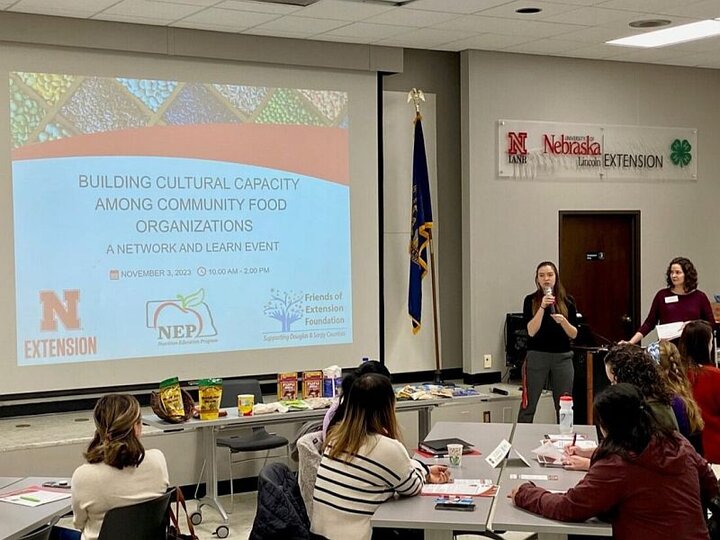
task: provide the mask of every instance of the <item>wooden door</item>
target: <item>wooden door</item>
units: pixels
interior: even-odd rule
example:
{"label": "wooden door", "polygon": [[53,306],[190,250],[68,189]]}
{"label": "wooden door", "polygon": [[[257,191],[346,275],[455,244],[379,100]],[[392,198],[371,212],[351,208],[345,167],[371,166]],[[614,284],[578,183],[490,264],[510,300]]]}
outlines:
{"label": "wooden door", "polygon": [[639,277],[640,273],[639,248],[639,212],[578,212],[560,211],[560,227],[559,270],[561,279],[567,290],[576,300],[578,310],[599,344],[630,338],[639,326]]}

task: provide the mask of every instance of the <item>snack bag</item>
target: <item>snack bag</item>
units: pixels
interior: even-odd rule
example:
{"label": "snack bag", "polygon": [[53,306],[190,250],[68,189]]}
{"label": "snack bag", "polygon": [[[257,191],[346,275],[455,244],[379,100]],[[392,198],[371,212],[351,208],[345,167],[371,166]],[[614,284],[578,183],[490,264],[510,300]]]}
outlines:
{"label": "snack bag", "polygon": [[160,398],[168,415],[172,417],[184,417],[185,413],[181,391],[178,377],[174,377],[162,381],[160,384],[160,391],[159,389]]}
{"label": "snack bag", "polygon": [[219,415],[220,404],[222,396],[222,379],[216,378],[204,379],[199,381],[199,393],[200,415],[200,420],[208,420],[217,419]]}
{"label": "snack bag", "polygon": [[302,391],[303,398],[313,398],[322,397],[323,391],[323,375],[322,371],[307,371],[303,373],[303,393]]}
{"label": "snack bag", "polygon": [[278,401],[294,400],[298,398],[298,379],[297,372],[278,373],[277,395]]}

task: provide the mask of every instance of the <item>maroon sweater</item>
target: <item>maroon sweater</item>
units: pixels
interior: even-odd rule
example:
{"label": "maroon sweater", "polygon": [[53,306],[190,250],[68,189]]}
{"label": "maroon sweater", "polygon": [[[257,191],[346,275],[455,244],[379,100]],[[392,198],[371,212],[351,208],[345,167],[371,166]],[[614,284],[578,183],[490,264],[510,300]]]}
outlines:
{"label": "maroon sweater", "polygon": [[[677,295],[668,288],[659,291],[655,296],[648,315],[646,319],[638,331],[645,337],[659,324],[700,320],[706,320],[713,328],[715,324],[711,305],[705,293],[696,289],[684,295]],[[677,301],[668,303],[665,299],[677,297]]]}
{"label": "maroon sweater", "polygon": [[675,448],[654,438],[645,450],[638,456],[628,461],[617,455],[607,456],[593,463],[583,480],[565,494],[553,494],[531,483],[524,483],[515,496],[515,505],[545,517],[562,521],[582,522],[594,516],[599,516],[612,523],[614,540],[707,540],[708,533],[703,514],[703,501],[708,501],[718,493],[717,481],[708,464],[681,435],[674,434],[680,448]]}

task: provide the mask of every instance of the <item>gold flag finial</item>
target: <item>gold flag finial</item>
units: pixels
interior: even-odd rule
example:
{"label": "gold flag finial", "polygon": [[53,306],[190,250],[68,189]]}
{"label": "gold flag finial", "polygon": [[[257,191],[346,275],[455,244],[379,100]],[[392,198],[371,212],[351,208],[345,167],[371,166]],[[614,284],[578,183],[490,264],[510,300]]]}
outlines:
{"label": "gold flag finial", "polygon": [[407,102],[409,103],[412,101],[414,104],[416,112],[419,116],[420,112],[420,103],[425,101],[425,97],[423,91],[414,87],[408,94]]}

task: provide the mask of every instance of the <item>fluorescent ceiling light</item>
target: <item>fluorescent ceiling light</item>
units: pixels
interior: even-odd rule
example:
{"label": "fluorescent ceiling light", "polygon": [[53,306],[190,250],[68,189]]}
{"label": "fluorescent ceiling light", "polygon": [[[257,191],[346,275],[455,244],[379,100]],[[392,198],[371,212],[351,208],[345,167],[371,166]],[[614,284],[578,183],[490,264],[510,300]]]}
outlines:
{"label": "fluorescent ceiling light", "polygon": [[659,47],[692,41],[709,37],[720,35],[720,20],[706,20],[678,26],[644,33],[624,38],[605,42],[611,45],[646,48]]}

